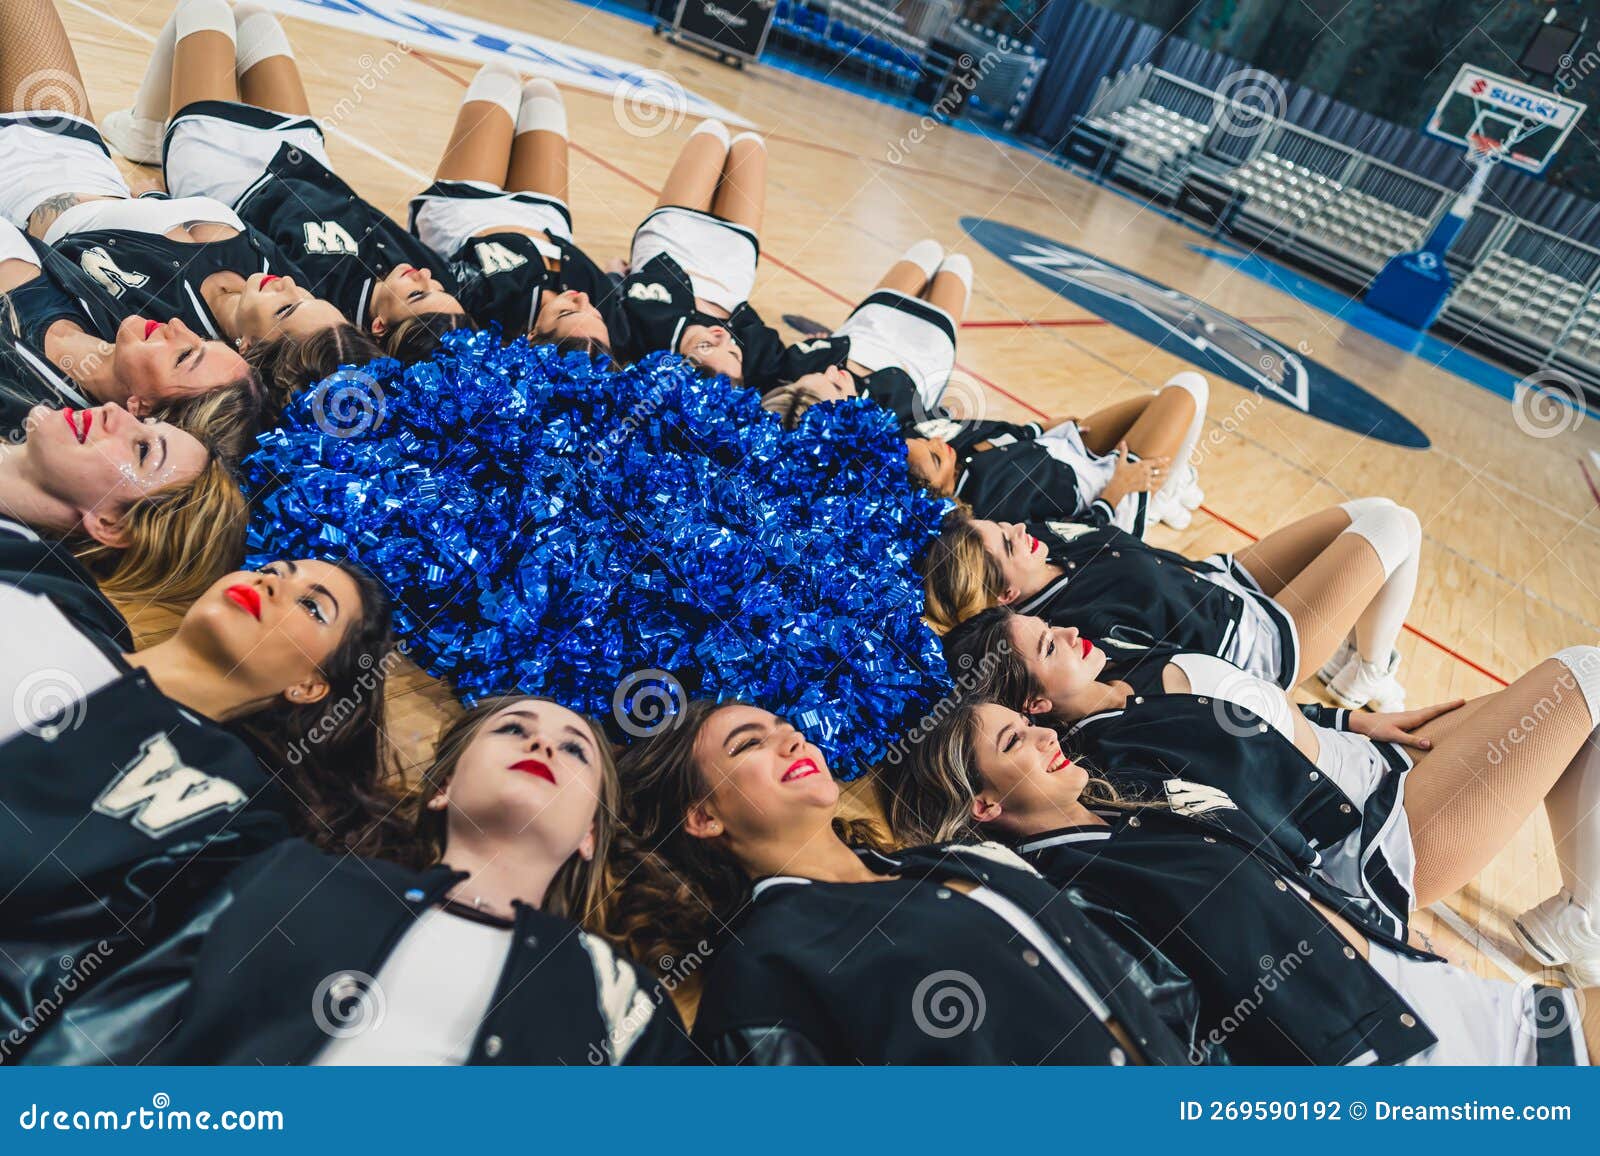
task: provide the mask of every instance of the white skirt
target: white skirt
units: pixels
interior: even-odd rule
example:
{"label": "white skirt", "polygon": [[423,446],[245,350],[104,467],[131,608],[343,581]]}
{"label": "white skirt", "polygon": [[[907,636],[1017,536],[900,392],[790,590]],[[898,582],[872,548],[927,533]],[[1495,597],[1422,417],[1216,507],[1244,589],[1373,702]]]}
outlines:
{"label": "white skirt", "polygon": [[1281,686],[1285,675],[1282,639],[1279,623],[1266,611],[1261,601],[1266,596],[1256,589],[1239,580],[1232,572],[1232,559],[1230,555],[1216,554],[1203,559],[1217,569],[1201,571],[1199,576],[1237,595],[1243,607],[1237,629],[1220,656],[1252,674]]}
{"label": "white skirt", "polygon": [[170,122],[165,138],[163,162],[168,191],[174,196],[208,196],[232,207],[261,178],[283,144],[291,144],[331,170],[320,128],[311,117],[281,114],[248,106],[229,106],[230,113],[182,113]]}
{"label": "white skirt", "polygon": [[630,263],[635,272],[657,256],[665,253],[688,274],[696,297],[709,301],[730,313],[748,300],[753,291],[760,246],[753,231],[697,210],[672,206],[655,209],[636,230],[632,242]]}
{"label": "white skirt", "polygon": [[[1379,745],[1360,735],[1319,726],[1317,768],[1347,795],[1363,815],[1362,828],[1334,846],[1322,848],[1321,872],[1344,893],[1370,898],[1384,908],[1390,917],[1402,925],[1415,905],[1414,882],[1416,863],[1409,821],[1404,806],[1404,768],[1409,770],[1410,758],[1394,744]],[[1403,892],[1397,897],[1376,884],[1372,877],[1379,856]],[[1384,756],[1384,748],[1396,755],[1400,768]]]}
{"label": "white skirt", "polygon": [[[559,199],[532,192],[509,192],[487,182],[462,181],[448,183],[481,190],[486,196],[452,196],[446,191],[431,191],[414,199],[412,223],[415,233],[426,246],[447,257],[453,257],[473,236],[507,227],[541,230],[569,242],[572,235],[569,210]],[[554,261],[562,257],[559,249],[536,235],[532,238],[542,254]]]}
{"label": "white skirt", "polygon": [[890,290],[876,290],[832,333],[850,338],[849,357],[872,372],[895,365],[905,371],[916,385],[924,413],[932,416],[954,370],[956,354],[956,322],[947,312],[927,301]]}
{"label": "white skirt", "polygon": [[1408,1066],[1488,1065],[1497,1066],[1535,1066],[1543,1060],[1588,1065],[1588,1057],[1579,1007],[1572,991],[1546,988],[1541,994],[1531,982],[1488,979],[1447,963],[1413,959],[1376,944],[1371,944],[1369,963],[1415,1011],[1422,1022],[1438,1038],[1435,1044],[1404,1062]]}
{"label": "white skirt", "polygon": [[0,113],[0,163],[5,171],[0,184],[0,217],[25,231],[30,214],[44,201],[61,193],[127,198],[132,194],[91,123],[62,114]]}

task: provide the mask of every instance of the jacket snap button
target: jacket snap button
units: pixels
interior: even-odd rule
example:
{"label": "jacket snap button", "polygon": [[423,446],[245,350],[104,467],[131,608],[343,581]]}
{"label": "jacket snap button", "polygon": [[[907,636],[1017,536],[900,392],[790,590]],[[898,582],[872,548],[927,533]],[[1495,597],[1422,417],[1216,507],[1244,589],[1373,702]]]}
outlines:
{"label": "jacket snap button", "polygon": [[1110,555],[1114,558],[1120,558],[1120,551],[1112,551]]}
{"label": "jacket snap button", "polygon": [[1209,844],[1216,844],[1218,840],[1214,837],[1210,836],[1205,836],[1204,841]]}
{"label": "jacket snap button", "polygon": [[1312,781],[1316,781],[1320,778],[1320,774],[1316,771],[1311,771],[1308,778]]}
{"label": "jacket snap button", "polygon": [[503,1046],[502,1038],[496,1035],[492,1035],[487,1038],[484,1043],[484,1053],[490,1058],[495,1058],[501,1053]]}
{"label": "jacket snap button", "polygon": [[412,888],[405,892],[404,897],[408,902],[415,903],[419,903],[423,901],[425,894],[421,888]]}
{"label": "jacket snap button", "polygon": [[1125,1053],[1119,1046],[1111,1050],[1109,1057],[1109,1061],[1112,1066],[1124,1066],[1128,1060]]}
{"label": "jacket snap button", "polygon": [[61,732],[60,728],[52,724],[48,724],[38,728],[37,733],[39,738],[46,742],[52,742],[59,737]]}
{"label": "jacket snap button", "polygon": [[1287,891],[1287,885],[1283,880],[1279,879],[1274,881],[1274,884],[1277,889],[1281,891]]}
{"label": "jacket snap button", "polygon": [[1260,724],[1258,727],[1258,733],[1266,733],[1269,729],[1268,724]]}
{"label": "jacket snap button", "polygon": [[1025,949],[1022,953],[1022,959],[1029,967],[1038,967],[1041,961],[1041,959],[1037,952],[1031,949]]}
{"label": "jacket snap button", "polygon": [[936,897],[940,899],[946,899],[952,896],[952,892],[950,889],[941,887],[936,890]]}
{"label": "jacket snap button", "polygon": [[1142,696],[1137,696],[1132,700],[1136,705],[1140,704],[1144,701]]}
{"label": "jacket snap button", "polygon": [[1415,1027],[1417,1022],[1414,1016],[1409,1013],[1403,1013],[1400,1017],[1400,1023],[1405,1027],[1410,1028]]}
{"label": "jacket snap button", "polygon": [[1357,954],[1354,948],[1347,945],[1342,951],[1347,959],[1355,959]]}
{"label": "jacket snap button", "polygon": [[1134,827],[1140,826],[1140,819],[1136,816],[1129,819],[1129,826]]}
{"label": "jacket snap button", "polygon": [[535,949],[538,945],[538,938],[534,935],[529,935],[524,938],[524,945],[529,949]]}
{"label": "jacket snap button", "polygon": [[1201,696],[1197,700],[1200,705],[1205,705],[1209,702],[1208,698]]}
{"label": "jacket snap button", "polygon": [[1068,561],[1067,565],[1069,569],[1074,569],[1077,563]]}
{"label": "jacket snap button", "polygon": [[1351,805],[1347,803],[1340,805],[1340,813],[1351,813],[1352,809]]}

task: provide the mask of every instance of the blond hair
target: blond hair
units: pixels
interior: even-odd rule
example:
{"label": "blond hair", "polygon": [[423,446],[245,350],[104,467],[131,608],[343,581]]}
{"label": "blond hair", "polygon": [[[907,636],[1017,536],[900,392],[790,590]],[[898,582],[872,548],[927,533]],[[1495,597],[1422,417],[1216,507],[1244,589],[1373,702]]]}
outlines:
{"label": "blond hair", "polygon": [[234,479],[220,458],[214,454],[196,479],[186,485],[173,486],[135,500],[121,516],[124,546],[115,547],[92,541],[73,545],[76,556],[95,576],[102,591],[109,599],[126,604],[152,604],[180,610],[198,598],[216,579],[237,566],[243,554],[248,506]]}
{"label": "blond hair", "polygon": [[940,536],[930,544],[921,562],[925,596],[924,618],[932,630],[942,636],[985,609],[998,604],[1005,587],[1004,576],[997,561],[988,553],[974,524],[969,507],[960,504],[945,517]]}
{"label": "blond hair", "polygon": [[761,404],[764,409],[777,415],[785,429],[794,430],[811,407],[824,399],[822,394],[814,387],[798,382],[793,382],[775,388],[762,397]]}

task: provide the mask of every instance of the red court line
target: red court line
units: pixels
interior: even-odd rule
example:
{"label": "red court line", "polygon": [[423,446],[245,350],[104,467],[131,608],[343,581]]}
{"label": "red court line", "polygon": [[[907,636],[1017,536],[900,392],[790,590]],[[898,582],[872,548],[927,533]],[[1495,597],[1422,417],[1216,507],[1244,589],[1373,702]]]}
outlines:
{"label": "red court line", "polygon": [[[1454,659],[1503,686],[1508,685],[1507,681],[1440,641],[1406,623],[1404,629]],[[854,301],[781,260],[767,254],[768,261],[843,304],[854,305]],[[1044,411],[957,361],[957,367],[982,384],[1025,408],[1037,416],[1049,417]],[[658,192],[645,182],[596,154],[573,143],[570,147],[646,191]],[[396,44],[404,51],[446,76],[465,86],[468,82],[421,51]],[[1254,542],[1261,540],[1258,536],[1203,504],[1200,509],[1212,518]],[[1044,327],[1053,323],[1005,322],[995,323],[975,322],[963,326],[989,327],[1038,325]],[[1599,504],[1600,495],[1580,458],[1579,465]],[[1054,324],[1074,324],[1069,321]]]}
{"label": "red court line", "polygon": [[1582,458],[1578,458],[1577,460],[1585,481],[1597,504],[1600,505],[1600,492],[1591,476],[1587,467]]}

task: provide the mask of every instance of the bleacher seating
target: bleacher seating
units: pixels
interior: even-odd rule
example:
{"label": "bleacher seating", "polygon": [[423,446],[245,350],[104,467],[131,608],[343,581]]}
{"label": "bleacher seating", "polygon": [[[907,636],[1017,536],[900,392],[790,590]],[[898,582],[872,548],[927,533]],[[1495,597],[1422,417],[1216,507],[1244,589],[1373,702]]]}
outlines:
{"label": "bleacher seating", "polygon": [[1154,182],[1181,163],[1205,140],[1207,125],[1143,98],[1106,116],[1090,119],[1087,124],[1123,141],[1123,161],[1147,171]]}
{"label": "bleacher seating", "polygon": [[770,39],[774,45],[820,61],[831,68],[846,67],[904,91],[915,85],[922,75],[921,42],[903,29],[904,18],[875,0],[838,0],[826,9],[796,0],[777,0]]}

